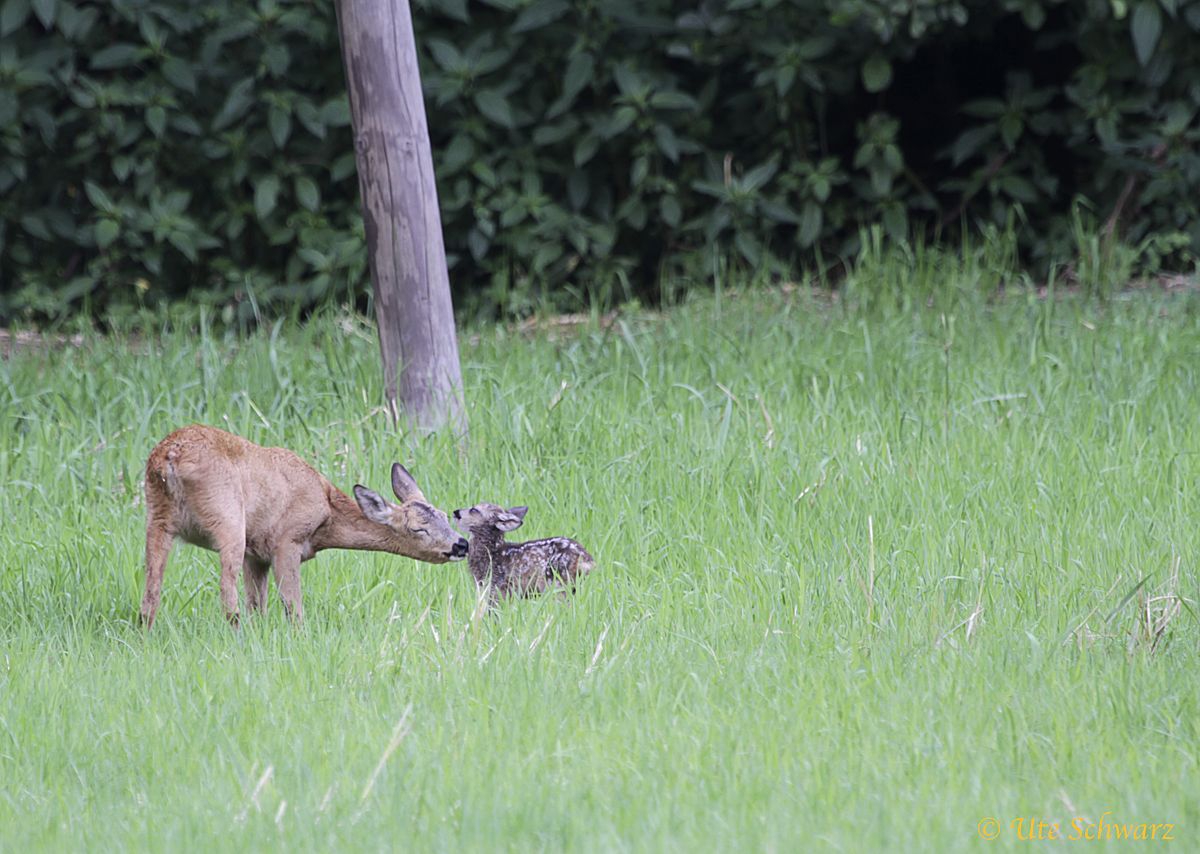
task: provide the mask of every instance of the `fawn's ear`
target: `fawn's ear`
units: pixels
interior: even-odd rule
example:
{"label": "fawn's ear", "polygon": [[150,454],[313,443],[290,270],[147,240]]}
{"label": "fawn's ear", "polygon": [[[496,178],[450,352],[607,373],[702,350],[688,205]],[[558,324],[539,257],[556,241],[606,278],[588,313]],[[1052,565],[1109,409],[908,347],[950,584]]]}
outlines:
{"label": "fawn's ear", "polygon": [[391,475],[393,490],[396,496],[402,503],[413,499],[424,498],[423,494],[413,477],[405,467],[398,463],[393,463]]}
{"label": "fawn's ear", "polygon": [[497,514],[495,524],[496,528],[503,532],[513,531],[521,526],[524,517],[528,511],[528,506],[519,506]]}
{"label": "fawn's ear", "polygon": [[390,524],[392,516],[391,509],[387,501],[377,493],[363,486],[355,484],[353,490],[356,501],[366,518],[380,524]]}

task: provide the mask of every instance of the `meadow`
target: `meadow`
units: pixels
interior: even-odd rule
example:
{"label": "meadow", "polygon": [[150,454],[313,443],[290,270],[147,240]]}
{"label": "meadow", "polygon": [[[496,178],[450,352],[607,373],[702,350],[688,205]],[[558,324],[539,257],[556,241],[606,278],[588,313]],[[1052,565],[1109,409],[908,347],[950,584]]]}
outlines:
{"label": "meadow", "polygon": [[[374,330],[366,320],[336,310],[239,334],[182,313],[136,333],[86,334],[82,346],[19,350],[0,365],[0,851],[223,850],[923,851],[1018,850],[1042,820],[1065,836],[1114,824],[1171,824],[1177,850],[1200,848],[1200,631],[1196,563],[1200,547],[1200,298],[1191,293],[1131,293],[1104,300],[1017,292],[993,301],[961,293],[911,305],[868,305],[848,289],[839,300],[802,291],[724,291],[659,312],[630,311],[568,327],[467,326],[461,336],[470,442],[396,432],[383,409]],[[180,544],[168,564],[160,619],[149,634],[139,627],[144,517],[139,484],[146,454],[173,427],[203,421],[300,453],[345,491],[358,481],[383,491],[392,460],[406,462],[431,500],[446,510],[484,500],[531,506],[518,538],[573,535],[597,557],[598,567],[569,603],[550,598],[512,602],[481,619],[465,564],[425,565],[393,556],[329,551],[303,566],[306,624],[290,626],[273,592],[269,612],[232,632],[220,613],[216,555]],[[1123,850],[1129,843],[1102,840],[1086,850]]]}

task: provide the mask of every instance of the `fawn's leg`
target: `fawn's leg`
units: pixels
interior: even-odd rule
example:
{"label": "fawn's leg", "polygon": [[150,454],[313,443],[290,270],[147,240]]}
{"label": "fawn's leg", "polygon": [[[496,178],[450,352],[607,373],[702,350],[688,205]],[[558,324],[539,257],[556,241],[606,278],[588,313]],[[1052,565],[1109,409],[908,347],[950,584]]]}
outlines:
{"label": "fawn's leg", "polygon": [[261,612],[266,610],[270,569],[269,564],[254,557],[246,556],[243,562],[243,578],[248,610],[252,612]]}
{"label": "fawn's leg", "polygon": [[174,536],[163,521],[149,510],[147,524],[145,554],[145,589],[140,611],[142,621],[148,630],[154,622],[160,603],[162,582],[165,566],[174,541]]}
{"label": "fawn's leg", "polygon": [[300,580],[301,549],[297,544],[287,543],[281,545],[276,549],[273,560],[273,567],[277,588],[287,614],[296,623],[302,622],[303,616],[302,598]]}

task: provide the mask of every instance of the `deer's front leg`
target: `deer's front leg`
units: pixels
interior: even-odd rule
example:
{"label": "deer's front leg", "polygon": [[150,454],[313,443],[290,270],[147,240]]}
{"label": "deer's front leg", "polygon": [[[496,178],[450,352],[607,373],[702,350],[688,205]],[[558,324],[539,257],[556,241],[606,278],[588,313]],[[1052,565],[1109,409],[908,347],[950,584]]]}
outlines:
{"label": "deer's front leg", "polygon": [[280,546],[275,552],[273,560],[273,568],[278,591],[286,612],[291,619],[300,624],[303,618],[302,598],[300,580],[301,549],[298,545],[289,543]]}

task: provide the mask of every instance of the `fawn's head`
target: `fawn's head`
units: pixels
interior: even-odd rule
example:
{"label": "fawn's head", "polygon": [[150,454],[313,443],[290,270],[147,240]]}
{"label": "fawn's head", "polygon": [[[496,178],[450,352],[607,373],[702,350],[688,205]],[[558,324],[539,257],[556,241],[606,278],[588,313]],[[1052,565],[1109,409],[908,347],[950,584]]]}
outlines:
{"label": "fawn's head", "polygon": [[453,511],[452,515],[459,528],[470,535],[487,534],[494,532],[507,533],[520,527],[528,510],[528,506],[520,506],[507,509],[492,503],[483,502],[470,507]]}
{"label": "fawn's head", "polygon": [[393,490],[400,504],[391,502],[364,486],[355,485],[353,489],[355,499],[364,516],[370,521],[386,527],[389,535],[404,543],[403,553],[416,559],[432,563],[460,560],[466,556],[468,544],[451,526],[446,514],[429,503],[413,477],[402,465],[394,462],[391,477]]}

